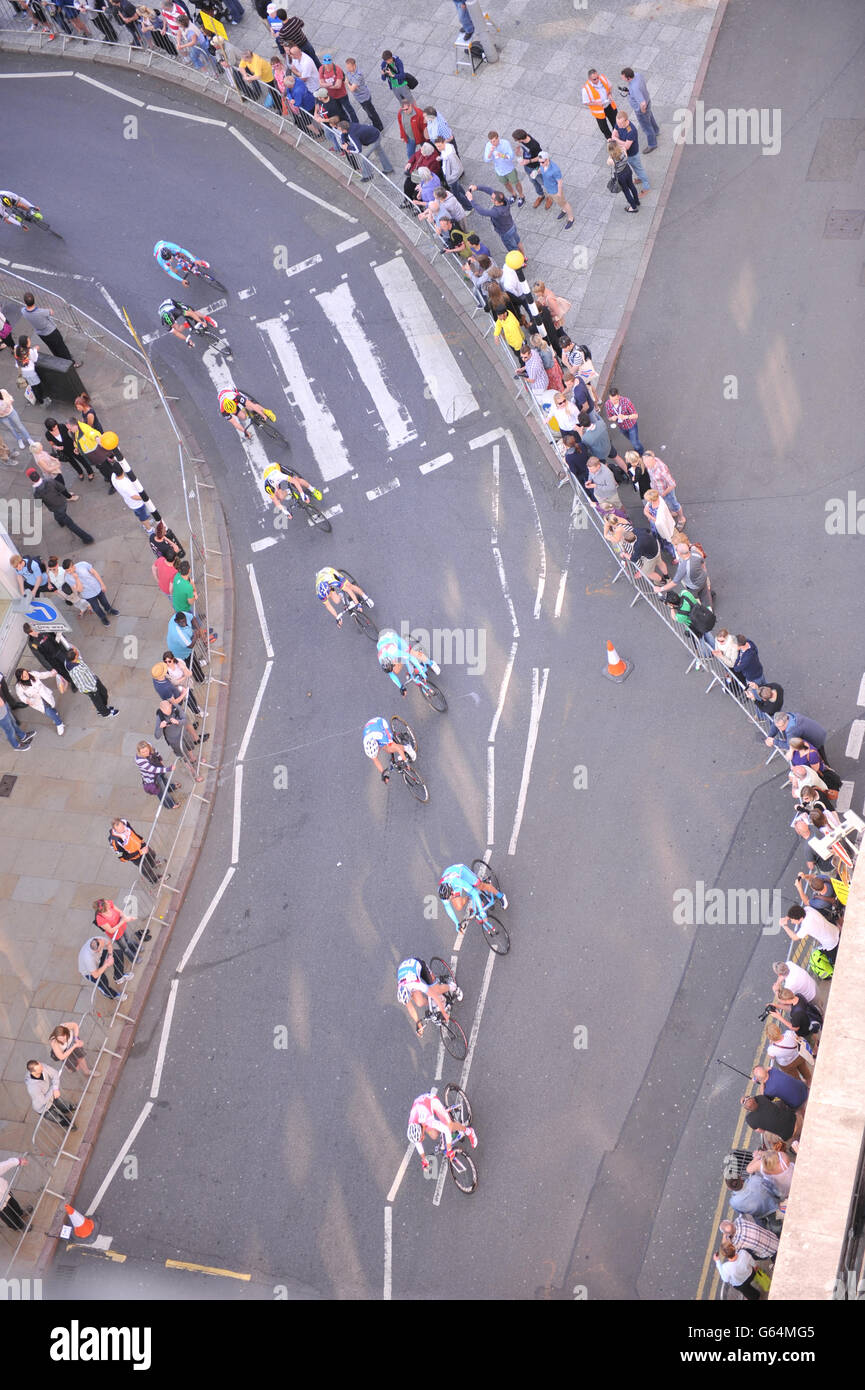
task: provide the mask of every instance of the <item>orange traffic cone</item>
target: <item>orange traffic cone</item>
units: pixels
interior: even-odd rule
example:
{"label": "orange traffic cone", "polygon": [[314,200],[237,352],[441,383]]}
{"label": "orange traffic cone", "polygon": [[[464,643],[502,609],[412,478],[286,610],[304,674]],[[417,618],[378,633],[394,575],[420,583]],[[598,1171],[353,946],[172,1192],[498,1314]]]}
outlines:
{"label": "orange traffic cone", "polygon": [[92,1218],[86,1217],[76,1210],[73,1206],[66,1204],[65,1209],[72,1227],[71,1239],[83,1242],[89,1242],[97,1231],[96,1223]]}
{"label": "orange traffic cone", "polygon": [[613,644],[607,640],[607,668],[602,672],[607,678],[617,683],[624,681],[633,669],[633,663],[620,658]]}

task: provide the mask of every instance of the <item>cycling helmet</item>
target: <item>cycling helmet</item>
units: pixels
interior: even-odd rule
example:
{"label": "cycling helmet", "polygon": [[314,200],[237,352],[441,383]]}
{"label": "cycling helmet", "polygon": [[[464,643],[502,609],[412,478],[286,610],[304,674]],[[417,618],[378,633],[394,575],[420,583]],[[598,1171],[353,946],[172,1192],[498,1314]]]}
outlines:
{"label": "cycling helmet", "polygon": [[410,1001],[412,990],[406,980],[400,980],[398,984],[397,992],[398,1002],[403,1005],[407,1005]]}
{"label": "cycling helmet", "polygon": [[374,735],[370,734],[364,737],[363,744],[364,751],[367,757],[373,759],[378,755],[381,746],[377,738]]}
{"label": "cycling helmet", "polygon": [[420,1124],[416,1123],[412,1123],[408,1125],[407,1136],[410,1143],[415,1144],[422,1142],[423,1136],[423,1130]]}
{"label": "cycling helmet", "polygon": [[158,311],[161,322],[167,326],[172,326],[179,311],[180,307],[171,299],[167,299],[160,304]]}
{"label": "cycling helmet", "polygon": [[160,258],[165,261],[170,261],[174,253],[167,247],[163,247],[160,252]]}
{"label": "cycling helmet", "polygon": [[230,415],[236,413],[238,408],[236,400],[231,396],[226,396],[220,401],[221,410],[225,413]]}
{"label": "cycling helmet", "polygon": [[386,673],[392,673],[394,665],[393,661],[383,655],[379,656],[379,662],[382,670]]}
{"label": "cycling helmet", "polygon": [[445,881],[441,881],[438,886],[438,894],[440,899],[447,901],[452,896],[453,890],[451,885]]}

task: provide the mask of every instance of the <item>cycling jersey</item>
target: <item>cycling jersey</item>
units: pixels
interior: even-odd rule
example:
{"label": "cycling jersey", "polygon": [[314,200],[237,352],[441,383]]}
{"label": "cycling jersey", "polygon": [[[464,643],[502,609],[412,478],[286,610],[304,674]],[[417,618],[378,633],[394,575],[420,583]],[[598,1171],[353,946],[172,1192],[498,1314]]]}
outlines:
{"label": "cycling jersey", "polygon": [[[229,387],[219,391],[218,396],[220,412],[228,416],[232,416],[247,405],[248,398],[235,387]],[[230,406],[226,409],[226,402],[233,403],[237,410],[232,410]]]}
{"label": "cycling jersey", "polygon": [[[449,1147],[451,1140],[450,1116],[440,1099],[431,1093],[426,1093],[416,1098],[410,1111],[409,1124],[415,1123],[444,1136]],[[424,1155],[423,1140],[414,1145],[420,1155]]]}
{"label": "cycling jersey", "polygon": [[325,601],[331,592],[340,590],[346,582],[346,576],[331,567],[326,567],[318,571],[315,577],[316,593],[321,601]]}
{"label": "cycling jersey", "polygon": [[273,498],[276,491],[282,485],[289,485],[290,479],[285,473],[280,465],[274,464],[264,471],[263,478],[263,483],[264,489],[268,496]]}
{"label": "cycling jersey", "polygon": [[19,195],[10,191],[0,191],[0,217],[11,224],[20,226],[22,222],[22,213],[19,204],[25,209],[32,210],[34,205]]}
{"label": "cycling jersey", "polygon": [[363,744],[366,755],[371,758],[375,758],[382,747],[394,741],[391,730],[386,720],[382,716],[369,720],[363,731]]}
{"label": "cycling jersey", "polygon": [[161,321],[166,324],[170,321],[173,325],[179,318],[187,318],[192,312],[188,307],[173,299],[167,299],[160,304],[158,311]]}
{"label": "cycling jersey", "polygon": [[[446,868],[439,882],[448,884],[455,893],[467,895],[475,911],[482,920],[486,920],[486,913],[483,904],[482,890],[478,887],[479,881],[469,868],[463,864],[457,864]],[[459,926],[459,919],[450,899],[444,899],[444,906],[455,925]]]}
{"label": "cycling jersey", "polygon": [[[385,661],[393,665],[402,664],[406,666],[409,674],[416,674],[423,677],[426,671],[426,662],[413,652],[403,638],[396,631],[385,629],[380,634],[377,644],[377,653],[380,664]],[[403,684],[395,670],[387,673],[392,681],[401,689]]]}
{"label": "cycling jersey", "polygon": [[[188,251],[174,243],[163,239],[155,244],[153,251],[154,256],[163,269],[174,278],[182,282],[187,276],[190,269],[195,263],[195,259]],[[164,248],[172,252],[172,261],[166,261],[162,258],[161,253]],[[174,269],[172,262],[173,261],[178,263],[181,273]]]}
{"label": "cycling jersey", "polygon": [[397,968],[397,995],[399,1003],[407,1003],[411,993],[419,992],[428,997],[430,988],[435,982],[425,962],[415,958],[407,958]]}

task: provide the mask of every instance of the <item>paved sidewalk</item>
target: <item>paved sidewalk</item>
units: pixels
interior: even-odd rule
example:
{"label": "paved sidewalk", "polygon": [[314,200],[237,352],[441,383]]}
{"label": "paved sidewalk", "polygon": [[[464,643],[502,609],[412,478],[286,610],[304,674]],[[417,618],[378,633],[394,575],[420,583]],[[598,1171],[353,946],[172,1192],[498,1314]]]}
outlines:
{"label": "paved sidewalk", "polygon": [[[420,84],[411,96],[419,106],[435,105],[454,130],[466,168],[466,181],[495,186],[495,176],[482,159],[488,131],[494,128],[507,140],[520,125],[540,141],[563,170],[565,192],[575,213],[575,226],[566,233],[555,208],[533,210],[531,184],[525,207],[513,210],[529,259],[530,274],[573,302],[565,323],[574,338],[592,346],[596,367],[602,369],[633,287],[661,189],[675,149],[670,131],[673,110],[688,105],[720,0],[655,0],[654,4],[609,0],[603,8],[577,8],[573,0],[512,0],[489,7],[498,35],[483,24],[482,5],[471,3],[470,11],[480,38],[496,37],[501,54],[498,64],[482,65],[474,77],[455,69],[456,10],[451,0],[439,0],[419,16],[401,0],[389,5],[373,0],[333,0],[308,16],[306,33],[319,57],[328,51],[342,67],[346,56],[354,56],[364,73],[384,126],[388,151],[398,172],[403,148],[396,126],[396,101],[379,78],[381,53],[386,47],[397,53]],[[645,74],[662,135],[646,166],[652,184],[638,217],[625,217],[625,197],[607,193],[606,148],[595,121],[582,105],[580,92],[590,65],[606,75],[615,93],[624,65]],[[246,0],[246,17],[228,30],[231,45],[272,57],[277,52],[263,22]],[[484,217],[470,220],[501,265],[504,250]]]}
{"label": "paved sidewalk", "polygon": [[[103,895],[122,903],[132,886],[138,887],[140,920],[154,903],[158,918],[131,980],[123,1013],[137,1017],[152,973],[149,967],[163,949],[183,894],[160,887],[156,896],[142,892],[133,867],[118,860],[106,841],[111,819],[122,815],[146,836],[156,810],[156,798],[145,794],[134,759],[137,741],[148,739],[171,761],[171,750],[153,738],[157,700],[149,672],[162,655],[171,606],[151,576],[153,557],[142,527],[117,495],[109,496],[98,472],[93,483],[77,480],[68,466],[63,470],[71,490],[80,495],[69,511],[96,540],[86,547],[48,518],[39,544],[21,546],[23,553],[89,559],[104,578],[110,602],[119,612],[106,629],[92,612],[82,617],[49,594],[72,629],[66,636],[106,685],[120,717],[101,719],[88,699],[71,688],[58,700],[67,731],[60,738],[46,717],[27,709],[15,712],[23,728],[37,730],[30,753],[14,752],[4,737],[0,746],[0,776],[10,773],[16,781],[0,806],[0,1158],[33,1151],[32,1164],[17,1174],[14,1189],[21,1202],[31,1202],[47,1171],[38,1154],[58,1148],[60,1130],[49,1124],[31,1151],[35,1118],[24,1084],[27,1059],[49,1062],[47,1038],[58,1022],[79,1018],[90,1007],[105,1020],[114,1009],[110,1001],[82,982],[77,963],[79,949],[92,931],[92,901]],[[176,442],[153,385],[142,381],[139,399],[128,400],[132,378],[120,362],[67,331],[67,340],[83,363],[80,374],[105,424],[118,433],[125,456],[134,464],[159,510],[184,543],[187,537]],[[196,799],[188,807],[167,881],[175,891],[184,887],[206,826],[208,802]],[[0,360],[0,384],[12,391],[33,437],[41,438],[45,413],[64,419],[75,412],[59,400],[48,410],[27,406],[16,386],[9,353]],[[205,760],[218,765],[226,687],[212,683]],[[209,581],[210,620],[225,651],[230,640],[230,589]],[[101,1065],[102,1079],[88,1091],[70,1147],[79,1153],[108,1071],[109,1057]],[[0,465],[0,487],[5,498],[27,497],[26,460],[18,466]],[[204,519],[210,545],[226,554],[216,492],[205,493]],[[35,1256],[52,1219],[52,1202],[42,1202],[24,1253]],[[182,809],[162,813],[154,844],[161,855],[168,853]],[[63,1158],[52,1174],[52,1188],[71,1191],[82,1166]],[[131,1040],[132,1026],[117,1022],[108,1045],[121,1053]],[[62,1095],[75,1101],[84,1077],[63,1071]],[[0,1225],[0,1266],[4,1267],[14,1246],[13,1233]],[[204,798],[214,795],[216,774],[203,768],[206,780],[194,789]],[[14,665],[41,669],[25,646],[22,655],[8,663],[14,682]],[[230,566],[214,554],[207,565],[230,581]],[[185,801],[193,789],[189,773],[177,771]],[[215,657],[213,674],[223,680],[228,662]],[[196,687],[202,706],[204,685]]]}

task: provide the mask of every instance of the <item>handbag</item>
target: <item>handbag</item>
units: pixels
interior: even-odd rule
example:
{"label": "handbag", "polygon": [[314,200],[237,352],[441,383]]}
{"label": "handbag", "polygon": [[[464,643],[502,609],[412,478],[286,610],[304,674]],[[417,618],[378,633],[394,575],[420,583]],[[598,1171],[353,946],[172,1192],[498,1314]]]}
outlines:
{"label": "handbag", "polygon": [[614,173],[608,180],[606,186],[608,191],[613,194],[617,192],[619,188],[619,184],[617,176]]}
{"label": "handbag", "polygon": [[403,78],[404,84],[411,90],[417,89],[418,84],[417,78],[407,71],[404,71]]}

